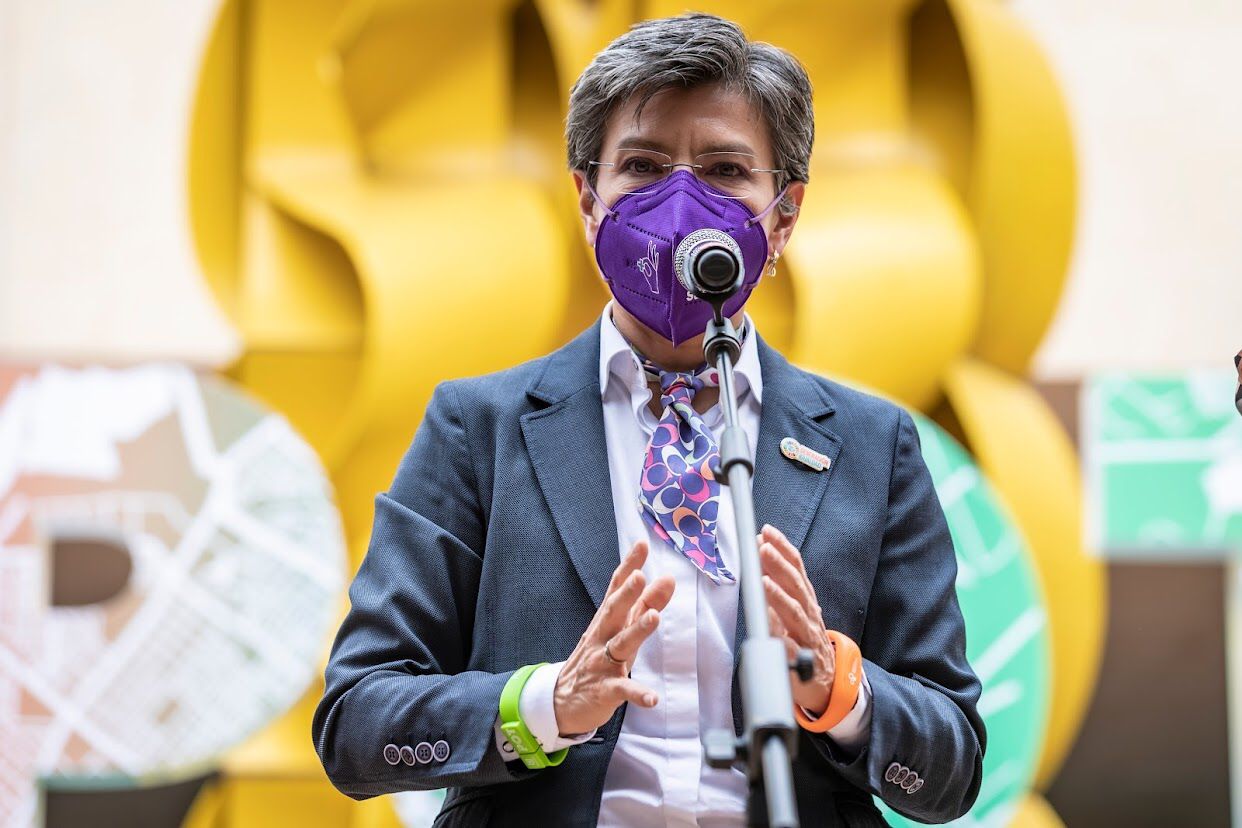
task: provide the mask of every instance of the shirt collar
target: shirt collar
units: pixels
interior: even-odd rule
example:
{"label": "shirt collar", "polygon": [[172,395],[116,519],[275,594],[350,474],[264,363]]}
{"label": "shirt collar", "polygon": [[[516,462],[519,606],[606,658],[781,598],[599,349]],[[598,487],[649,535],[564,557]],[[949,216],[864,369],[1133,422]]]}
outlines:
{"label": "shirt collar", "polygon": [[[611,300],[606,305],[601,316],[599,379],[601,394],[607,389],[609,381],[614,377],[631,389],[647,387],[647,380],[640,363],[627,341],[615,325],[611,315],[613,304]],[[754,323],[750,316],[744,313],[744,323],[749,329],[734,369],[735,382],[739,399],[748,390],[752,392],[756,402],[762,403],[762,380],[758,356]]]}

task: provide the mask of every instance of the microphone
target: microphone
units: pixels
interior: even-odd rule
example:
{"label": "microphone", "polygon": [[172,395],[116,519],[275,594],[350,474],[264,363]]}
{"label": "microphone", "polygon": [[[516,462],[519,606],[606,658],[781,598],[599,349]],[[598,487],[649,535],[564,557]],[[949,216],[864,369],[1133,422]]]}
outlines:
{"label": "microphone", "polygon": [[722,304],[738,292],[744,280],[744,269],[741,249],[735,239],[723,232],[715,229],[706,228],[692,232],[683,239],[674,252],[674,271],[679,281],[688,292],[698,298]]}

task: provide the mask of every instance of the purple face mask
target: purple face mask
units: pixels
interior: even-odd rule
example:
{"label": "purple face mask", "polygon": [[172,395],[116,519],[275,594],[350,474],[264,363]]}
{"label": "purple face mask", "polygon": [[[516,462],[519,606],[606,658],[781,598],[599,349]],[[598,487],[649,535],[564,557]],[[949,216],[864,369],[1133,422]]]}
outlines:
{"label": "purple face mask", "polygon": [[[642,323],[676,345],[703,334],[713,311],[710,303],[691,296],[675,275],[673,264],[674,252],[685,237],[700,229],[714,229],[732,236],[742,251],[745,275],[741,289],[723,307],[724,316],[731,316],[743,306],[761,276],[768,257],[767,233],[759,223],[784,195],[784,190],[757,216],[741,200],[726,197],[685,170],[677,170],[640,193],[625,194],[616,200],[599,226],[595,241],[596,261],[617,303]],[[602,207],[604,202],[587,182],[587,187]]]}

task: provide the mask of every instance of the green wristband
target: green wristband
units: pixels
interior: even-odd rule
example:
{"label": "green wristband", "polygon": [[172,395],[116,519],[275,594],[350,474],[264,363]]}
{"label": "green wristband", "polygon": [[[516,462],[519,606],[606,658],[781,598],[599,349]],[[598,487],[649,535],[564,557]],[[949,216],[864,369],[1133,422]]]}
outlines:
{"label": "green wristband", "polygon": [[522,689],[527,681],[537,668],[548,663],[543,662],[538,664],[523,666],[514,673],[503,688],[499,704],[502,730],[527,768],[538,769],[560,765],[569,749],[567,747],[549,754],[545,753],[537,740],[521,719],[519,702]]}

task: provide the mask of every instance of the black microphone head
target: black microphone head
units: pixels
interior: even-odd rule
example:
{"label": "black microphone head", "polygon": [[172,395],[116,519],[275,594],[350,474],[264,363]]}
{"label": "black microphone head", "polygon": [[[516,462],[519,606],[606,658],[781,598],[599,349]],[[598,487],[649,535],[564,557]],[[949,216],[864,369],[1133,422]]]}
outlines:
{"label": "black microphone head", "polygon": [[691,264],[697,277],[697,281],[704,287],[714,292],[727,289],[736,278],[739,268],[736,260],[730,253],[719,247],[712,247],[705,250],[697,256],[693,257]]}
{"label": "black microphone head", "polygon": [[705,228],[687,235],[676,248],[674,255],[674,270],[678,279],[689,293],[701,298],[726,299],[739,289],[744,278],[743,261],[740,247],[735,239],[720,230]]}

